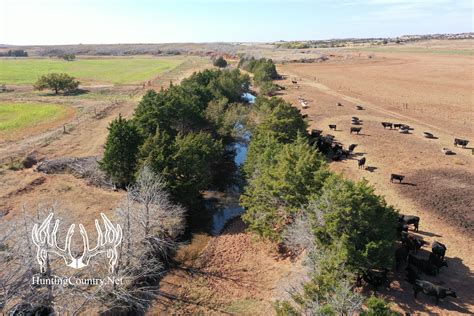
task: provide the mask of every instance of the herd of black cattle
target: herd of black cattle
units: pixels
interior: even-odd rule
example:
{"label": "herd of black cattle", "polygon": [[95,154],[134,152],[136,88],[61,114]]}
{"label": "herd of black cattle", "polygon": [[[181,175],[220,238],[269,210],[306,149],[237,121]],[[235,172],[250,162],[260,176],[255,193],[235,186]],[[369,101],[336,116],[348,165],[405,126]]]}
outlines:
{"label": "herd of black cattle", "polygon": [[[335,142],[335,136],[330,134],[322,135],[323,131],[316,129],[312,129],[309,135],[312,144],[316,144],[319,151],[326,155],[330,154],[332,161],[340,161],[347,158],[352,155],[354,150],[357,146],[357,144],[350,144],[346,150],[341,142]],[[409,125],[401,123],[381,122],[384,129],[388,128],[400,131],[400,133],[407,134],[413,129]],[[350,127],[350,134],[355,133],[359,135],[362,130],[363,121],[354,115],[351,120],[351,125],[359,125]],[[454,147],[460,146],[465,149],[468,144],[469,140],[454,138]],[[406,176],[397,174],[391,174],[390,179],[391,183],[395,180],[401,183]],[[365,168],[366,158],[364,157],[358,160],[358,168]],[[427,138],[436,138],[431,132],[424,132],[424,136]],[[329,124],[329,130],[337,131],[337,124]],[[356,110],[365,110],[362,106],[356,106]],[[302,114],[302,119],[308,119],[308,114]],[[339,101],[336,106],[344,106]]]}
{"label": "herd of black cattle", "polygon": [[[456,297],[456,293],[452,289],[437,285],[422,279],[422,275],[436,276],[442,267],[449,267],[445,258],[447,249],[445,245],[437,241],[432,244],[431,251],[427,258],[420,258],[417,254],[421,247],[428,243],[421,238],[409,233],[408,230],[409,225],[413,225],[415,231],[418,231],[420,220],[418,216],[400,214],[397,225],[397,229],[399,236],[399,245],[395,252],[396,270],[398,270],[402,264],[406,264],[406,280],[412,284],[415,298],[417,298],[419,292],[435,297],[437,305],[439,300],[449,296]],[[346,150],[341,143],[335,141],[335,136],[329,134],[323,135],[323,130],[312,129],[309,135],[312,144],[315,144],[319,151],[326,155],[330,156],[332,160],[339,161],[352,155],[357,144],[350,144]],[[370,270],[363,273],[358,277],[357,284],[361,285],[362,280],[373,286],[376,291],[379,286],[390,287],[391,282],[388,276],[389,271],[386,269],[382,271],[376,270]],[[400,133],[408,133],[414,129],[405,124],[401,124],[388,122],[382,122],[383,128],[398,129]],[[350,128],[350,133],[360,133],[362,129],[363,121],[354,116],[351,121],[351,125],[358,125],[360,126]],[[470,141],[456,138],[453,144],[457,147],[459,145],[465,148]],[[390,181],[396,180],[400,183],[404,180],[405,176],[397,174],[391,174]],[[358,160],[358,168],[365,168],[366,158],[364,157]],[[337,131],[337,124],[329,124],[330,130]],[[425,133],[425,137],[430,138],[435,137],[430,133]],[[363,110],[363,106],[356,106],[356,110]],[[309,115],[305,114],[301,116],[306,119]],[[344,106],[339,101],[336,106]]]}

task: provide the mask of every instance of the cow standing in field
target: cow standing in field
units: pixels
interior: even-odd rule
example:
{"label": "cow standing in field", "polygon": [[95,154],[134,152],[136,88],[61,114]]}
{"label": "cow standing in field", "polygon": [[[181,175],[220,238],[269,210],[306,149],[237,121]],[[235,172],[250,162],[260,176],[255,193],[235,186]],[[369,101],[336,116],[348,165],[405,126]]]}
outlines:
{"label": "cow standing in field", "polygon": [[295,80],[293,80],[291,81],[293,85],[297,85],[299,83]]}
{"label": "cow standing in field", "polygon": [[359,168],[363,168],[365,167],[366,159],[364,156],[363,159],[362,157],[359,161],[358,159],[358,168],[361,169]]}
{"label": "cow standing in field", "polygon": [[330,124],[329,126],[330,130],[332,130],[336,131],[337,125],[335,124]]}
{"label": "cow standing in field", "polygon": [[412,215],[408,215],[400,214],[399,217],[399,222],[403,223],[407,225],[414,225],[415,231],[418,231],[420,219],[420,217]]}
{"label": "cow standing in field", "polygon": [[388,271],[389,270],[385,269],[383,271],[371,270],[367,270],[367,271],[363,273],[362,277],[365,282],[373,286],[374,290],[377,291],[378,287],[385,285],[388,288],[390,288],[390,283],[391,283],[388,277]]}
{"label": "cow standing in field", "polygon": [[413,284],[418,280],[420,280],[420,277],[418,272],[416,268],[412,265],[407,265],[406,269],[405,270],[407,274],[406,276],[406,280],[410,283]]}
{"label": "cow standing in field", "polygon": [[320,137],[322,133],[322,130],[312,129],[310,135],[311,137],[316,138]]}
{"label": "cow standing in field", "polygon": [[444,259],[447,248],[445,245],[437,241],[435,241],[432,245],[432,253],[436,255],[441,259]]}
{"label": "cow standing in field", "polygon": [[420,250],[423,245],[427,244],[427,242],[426,242],[422,239],[410,234],[407,234],[405,238],[402,238],[402,242],[407,248],[407,249],[416,253]]}
{"label": "cow standing in field", "polygon": [[408,263],[409,265],[413,265],[415,267],[420,271],[428,275],[432,276],[436,276],[438,269],[438,268],[426,259],[422,259],[414,256],[415,255],[410,254],[408,257]]}
{"label": "cow standing in field", "polygon": [[469,140],[467,140],[455,138],[454,145],[456,148],[459,144],[462,148],[466,148],[467,144],[468,146]]}
{"label": "cow standing in field", "polygon": [[448,267],[447,261],[438,257],[438,256],[433,253],[430,253],[429,258],[429,262],[435,266],[436,266],[437,270],[437,273],[439,273],[439,269],[442,267]]}
{"label": "cow standing in field", "polygon": [[414,286],[413,284],[414,293],[414,297],[417,298],[418,292],[422,292],[427,295],[435,297],[436,301],[436,304],[439,304],[439,300],[444,298],[448,296],[453,296],[451,297],[457,298],[456,292],[449,288],[445,288],[441,286],[436,285],[428,281],[416,280]]}
{"label": "cow standing in field", "polygon": [[351,135],[353,132],[354,132],[358,134],[359,134],[362,129],[362,127],[351,127],[350,130]]}
{"label": "cow standing in field", "polygon": [[402,246],[396,249],[395,254],[396,267],[397,271],[399,267],[403,262],[406,262],[408,257],[409,251],[408,247],[407,247],[404,245],[402,245]]}
{"label": "cow standing in field", "polygon": [[393,180],[398,180],[400,184],[403,180],[404,180],[405,176],[396,174],[391,174],[390,181],[393,182]]}
{"label": "cow standing in field", "polygon": [[388,126],[391,130],[393,128],[393,124],[389,122],[381,122],[381,123],[385,130]]}

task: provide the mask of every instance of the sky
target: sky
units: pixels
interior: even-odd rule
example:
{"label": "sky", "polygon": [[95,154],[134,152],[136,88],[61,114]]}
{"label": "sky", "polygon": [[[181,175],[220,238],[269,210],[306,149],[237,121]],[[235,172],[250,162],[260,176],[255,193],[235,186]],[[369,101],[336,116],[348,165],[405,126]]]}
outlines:
{"label": "sky", "polygon": [[214,42],[267,42],[283,40],[308,40],[357,37],[392,37],[409,34],[454,33],[473,32],[473,0],[267,0],[0,0],[0,43],[18,45],[139,43]]}

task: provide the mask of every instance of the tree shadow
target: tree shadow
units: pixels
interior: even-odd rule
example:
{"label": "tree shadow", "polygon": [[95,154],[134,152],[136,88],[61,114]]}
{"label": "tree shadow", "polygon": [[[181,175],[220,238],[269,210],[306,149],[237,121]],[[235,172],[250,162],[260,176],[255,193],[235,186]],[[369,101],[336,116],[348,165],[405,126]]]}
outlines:
{"label": "tree shadow", "polygon": [[42,93],[39,95],[44,96],[50,96],[48,97],[55,96],[77,96],[86,94],[90,92],[90,90],[82,89],[76,89],[75,91],[59,93],[49,92]]}
{"label": "tree shadow", "polygon": [[407,182],[402,182],[398,184],[403,185],[412,186],[416,186],[418,185],[413,183]]}
{"label": "tree shadow", "polygon": [[66,92],[62,94],[65,96],[76,96],[86,94],[90,92],[89,90],[83,89],[77,89],[75,90],[70,92]]}
{"label": "tree shadow", "polygon": [[419,230],[415,233],[417,233],[424,236],[433,237],[442,237],[444,236],[434,233],[424,231],[420,230]]}

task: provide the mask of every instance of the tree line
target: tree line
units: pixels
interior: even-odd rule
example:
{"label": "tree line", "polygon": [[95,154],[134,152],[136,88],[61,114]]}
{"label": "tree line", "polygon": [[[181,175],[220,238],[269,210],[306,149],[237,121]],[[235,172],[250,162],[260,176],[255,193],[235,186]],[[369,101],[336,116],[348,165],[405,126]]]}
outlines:
{"label": "tree line", "polygon": [[260,93],[264,95],[272,95],[280,89],[275,83],[274,85],[273,80],[280,79],[276,69],[274,62],[270,59],[263,58],[257,59],[251,57],[249,58],[241,58],[239,62],[238,67],[252,73],[254,76],[253,78],[254,84],[260,88]]}
{"label": "tree line", "polygon": [[249,76],[241,74],[239,70],[205,70],[194,74],[177,85],[171,84],[169,88],[157,92],[153,90],[148,91],[143,97],[136,109],[133,118],[128,120],[120,116],[110,124],[101,167],[118,187],[125,187],[134,181],[137,170],[146,165],[163,177],[174,200],[187,205],[191,205],[198,200],[202,191],[218,183],[223,174],[228,168],[228,146],[233,140],[236,125],[245,118],[246,106],[241,103],[241,95],[249,89]]}
{"label": "tree line", "polygon": [[[326,159],[309,141],[307,134],[307,125],[296,108],[280,98],[258,97],[251,116],[255,119],[247,160],[243,168],[248,182],[240,199],[247,212],[241,217],[248,225],[248,229],[260,236],[282,244],[291,249],[306,250],[311,273],[310,280],[305,282],[302,289],[294,292],[291,300],[278,303],[277,312],[282,315],[317,314],[349,314],[360,312],[365,298],[353,290],[356,278],[368,270],[392,268],[396,235],[397,211],[387,204],[383,197],[376,195],[373,188],[366,181],[354,182],[330,171]],[[368,304],[370,310],[374,308],[391,313],[385,302],[373,297]]]}
{"label": "tree line", "polygon": [[28,55],[27,51],[23,50],[10,50],[6,52],[0,52],[0,57],[28,57]]}

